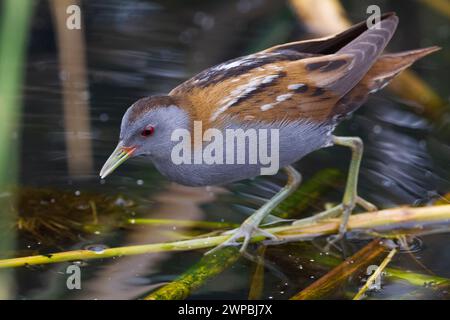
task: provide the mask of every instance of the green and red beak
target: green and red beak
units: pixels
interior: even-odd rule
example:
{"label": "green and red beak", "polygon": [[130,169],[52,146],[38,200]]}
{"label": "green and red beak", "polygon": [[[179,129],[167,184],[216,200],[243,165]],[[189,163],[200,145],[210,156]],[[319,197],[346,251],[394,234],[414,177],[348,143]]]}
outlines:
{"label": "green and red beak", "polygon": [[116,148],[107,160],[103,166],[100,172],[100,176],[102,180],[103,179],[111,173],[119,166],[134,154],[136,147],[128,147],[124,146],[120,141]]}

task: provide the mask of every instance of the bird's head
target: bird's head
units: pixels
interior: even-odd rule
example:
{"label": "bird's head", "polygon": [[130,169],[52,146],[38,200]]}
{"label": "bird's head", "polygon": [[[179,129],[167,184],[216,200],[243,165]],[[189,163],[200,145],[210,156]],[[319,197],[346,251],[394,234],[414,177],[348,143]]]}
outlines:
{"label": "bird's head", "polygon": [[179,129],[188,129],[189,118],[186,112],[176,104],[174,99],[169,96],[155,96],[140,99],[136,102],[127,110],[122,119],[119,142],[117,146],[102,168],[100,174],[101,178],[105,178],[121,164],[129,158],[141,155],[145,155],[157,158],[162,157],[170,157],[172,144],[171,137],[174,130]]}

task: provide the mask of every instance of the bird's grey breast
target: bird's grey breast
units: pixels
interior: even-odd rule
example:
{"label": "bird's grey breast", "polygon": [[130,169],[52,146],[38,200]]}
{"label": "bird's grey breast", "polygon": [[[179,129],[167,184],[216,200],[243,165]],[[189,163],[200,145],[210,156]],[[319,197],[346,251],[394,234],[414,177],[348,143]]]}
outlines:
{"label": "bird's grey breast", "polygon": [[[277,123],[267,123],[237,124],[232,122],[224,129],[215,131],[222,136],[222,141],[217,141],[216,135],[209,141],[203,141],[202,148],[192,151],[191,163],[180,163],[171,159],[153,158],[152,160],[158,170],[172,181],[186,185],[199,186],[223,184],[254,177],[264,174],[275,174],[279,168],[289,165],[315,150],[331,145],[331,133],[334,128],[331,124],[319,124],[303,120],[294,122],[285,121]],[[199,156],[195,159],[194,152],[200,152],[202,158],[199,162]],[[177,141],[172,146],[176,147]],[[214,162],[210,159],[212,155]],[[210,143],[215,143],[214,147]]]}

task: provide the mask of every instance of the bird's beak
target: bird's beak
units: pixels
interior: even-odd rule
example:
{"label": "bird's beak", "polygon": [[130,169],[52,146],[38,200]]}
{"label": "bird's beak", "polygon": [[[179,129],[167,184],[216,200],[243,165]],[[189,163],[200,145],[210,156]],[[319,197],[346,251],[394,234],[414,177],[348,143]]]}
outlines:
{"label": "bird's beak", "polygon": [[103,179],[111,173],[119,166],[125,161],[132,156],[136,149],[136,147],[128,147],[124,146],[120,141],[116,148],[107,160],[103,166],[100,172],[100,177]]}

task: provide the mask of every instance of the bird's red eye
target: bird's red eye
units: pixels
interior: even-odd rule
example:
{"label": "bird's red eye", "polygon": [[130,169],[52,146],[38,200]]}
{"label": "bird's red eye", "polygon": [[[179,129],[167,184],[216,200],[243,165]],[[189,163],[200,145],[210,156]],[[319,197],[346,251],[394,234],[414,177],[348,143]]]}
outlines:
{"label": "bird's red eye", "polygon": [[152,126],[147,126],[143,131],[142,129],[141,136],[146,137],[147,137],[153,134],[154,132],[154,127]]}

